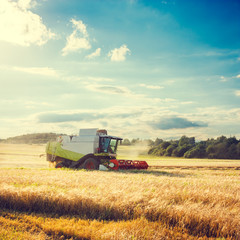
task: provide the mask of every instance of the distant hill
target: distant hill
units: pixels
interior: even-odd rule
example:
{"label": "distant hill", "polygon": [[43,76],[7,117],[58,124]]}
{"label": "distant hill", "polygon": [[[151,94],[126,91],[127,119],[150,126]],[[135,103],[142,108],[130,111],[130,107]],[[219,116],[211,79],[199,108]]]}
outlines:
{"label": "distant hill", "polygon": [[1,139],[1,142],[4,143],[22,144],[44,144],[48,142],[49,141],[56,140],[56,138],[61,134],[51,133],[36,133],[32,134],[28,134],[19,136],[12,137],[5,139]]}

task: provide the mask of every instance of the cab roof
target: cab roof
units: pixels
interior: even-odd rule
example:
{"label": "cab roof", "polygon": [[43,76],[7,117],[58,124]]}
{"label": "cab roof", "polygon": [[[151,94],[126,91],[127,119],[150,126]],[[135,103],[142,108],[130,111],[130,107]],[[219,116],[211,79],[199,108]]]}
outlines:
{"label": "cab roof", "polygon": [[122,138],[114,136],[106,135],[101,135],[98,137],[109,138],[119,140],[124,140]]}

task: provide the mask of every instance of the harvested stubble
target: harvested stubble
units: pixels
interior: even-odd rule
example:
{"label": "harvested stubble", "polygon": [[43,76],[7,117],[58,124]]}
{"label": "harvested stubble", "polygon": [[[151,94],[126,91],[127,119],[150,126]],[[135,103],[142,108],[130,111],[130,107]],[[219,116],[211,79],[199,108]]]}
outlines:
{"label": "harvested stubble", "polygon": [[40,240],[47,239],[57,239],[55,240],[64,239],[95,239],[116,240],[125,239],[123,240],[142,239],[148,240],[155,239],[159,240],[168,239],[195,240],[203,239],[210,239],[206,237],[200,238],[189,235],[180,228],[176,228],[170,229],[158,222],[150,222],[143,218],[127,221],[102,221],[78,219],[74,217],[69,218],[65,217],[56,218],[44,216],[40,214],[35,214],[27,215],[23,213],[11,213],[3,212],[0,216],[0,225],[4,227],[0,231],[0,239],[9,240],[9,232],[7,236],[6,228],[8,231],[15,231],[12,239],[25,240],[36,239]]}
{"label": "harvested stubble", "polygon": [[84,219],[111,220],[118,221],[122,220],[129,221],[141,219],[147,223],[153,222],[158,222],[168,228],[177,228],[188,234],[198,237],[222,237],[236,239],[240,238],[240,183],[237,171],[220,171],[216,172],[210,171],[174,171],[174,170],[166,172],[154,171],[146,173],[122,172],[98,172],[52,170],[2,169],[0,177],[1,186],[0,191],[0,207],[7,209],[48,214],[54,214],[60,216],[68,215]]}

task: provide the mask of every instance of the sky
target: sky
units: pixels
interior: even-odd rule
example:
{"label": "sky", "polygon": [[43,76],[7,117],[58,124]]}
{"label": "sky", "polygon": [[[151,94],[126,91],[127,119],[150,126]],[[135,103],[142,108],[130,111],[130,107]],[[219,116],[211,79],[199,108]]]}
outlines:
{"label": "sky", "polygon": [[77,135],[80,128],[94,128],[107,129],[109,134],[125,138],[154,139],[158,137],[164,140],[177,139],[184,135],[201,140],[218,137],[222,135],[240,137],[240,0],[158,0],[154,1],[146,0],[60,0],[56,1],[46,0],[0,0],[0,139],[31,133],[51,132]]}

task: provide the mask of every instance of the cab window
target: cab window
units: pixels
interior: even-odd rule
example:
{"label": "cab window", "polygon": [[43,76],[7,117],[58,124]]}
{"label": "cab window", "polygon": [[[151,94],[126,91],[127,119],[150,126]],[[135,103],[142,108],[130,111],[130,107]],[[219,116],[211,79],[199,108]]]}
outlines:
{"label": "cab window", "polygon": [[107,153],[114,153],[114,154],[116,153],[118,140],[116,139],[114,139],[102,137],[100,139],[100,152]]}
{"label": "cab window", "polygon": [[116,153],[117,141],[116,139],[111,139],[109,147],[109,152],[112,153]]}
{"label": "cab window", "polygon": [[108,149],[110,142],[111,139],[107,138],[100,138],[100,152],[102,152],[107,153],[108,151]]}

